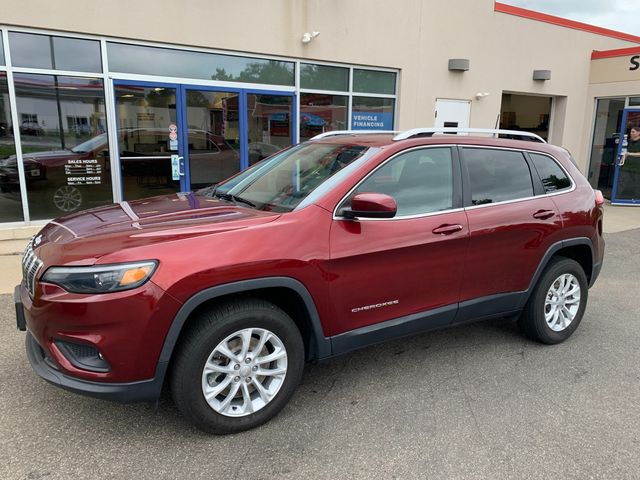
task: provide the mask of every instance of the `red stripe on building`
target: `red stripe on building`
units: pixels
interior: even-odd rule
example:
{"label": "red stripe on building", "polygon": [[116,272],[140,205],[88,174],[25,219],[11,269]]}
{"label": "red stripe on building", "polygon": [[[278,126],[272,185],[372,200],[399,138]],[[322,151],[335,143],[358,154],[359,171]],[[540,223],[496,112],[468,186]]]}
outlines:
{"label": "red stripe on building", "polygon": [[593,51],[591,57],[592,60],[595,59],[609,58],[616,57],[640,54],[640,47],[629,47],[631,48],[626,48],[610,50],[602,51]]}
{"label": "red stripe on building", "polygon": [[591,33],[628,41],[640,44],[640,37],[622,32],[592,25],[555,16],[530,10],[501,3],[495,1],[495,6],[494,11],[517,16],[529,19],[573,29],[579,30]]}

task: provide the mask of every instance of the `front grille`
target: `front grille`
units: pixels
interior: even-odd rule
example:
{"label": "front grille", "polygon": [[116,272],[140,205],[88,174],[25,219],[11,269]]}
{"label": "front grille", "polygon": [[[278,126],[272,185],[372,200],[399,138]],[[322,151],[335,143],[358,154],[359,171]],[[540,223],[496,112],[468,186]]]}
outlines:
{"label": "front grille", "polygon": [[31,239],[28,244],[23,255],[22,264],[23,281],[30,295],[33,296],[35,291],[36,279],[36,275],[44,263],[34,254],[32,243],[34,239]]}

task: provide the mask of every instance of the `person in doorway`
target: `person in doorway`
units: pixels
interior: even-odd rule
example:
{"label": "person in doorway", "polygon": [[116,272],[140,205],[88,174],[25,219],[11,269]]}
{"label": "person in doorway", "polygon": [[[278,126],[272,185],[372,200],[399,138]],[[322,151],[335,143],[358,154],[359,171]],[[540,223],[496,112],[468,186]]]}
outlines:
{"label": "person in doorway", "polygon": [[630,130],[626,154],[620,165],[620,173],[621,177],[619,182],[620,192],[621,196],[627,199],[640,199],[640,125],[633,125]]}

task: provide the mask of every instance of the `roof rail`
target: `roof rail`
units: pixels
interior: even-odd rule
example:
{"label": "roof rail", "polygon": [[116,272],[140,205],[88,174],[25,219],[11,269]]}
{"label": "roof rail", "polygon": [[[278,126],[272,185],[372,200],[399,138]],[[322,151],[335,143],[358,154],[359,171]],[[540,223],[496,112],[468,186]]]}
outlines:
{"label": "roof rail", "polygon": [[322,133],[311,138],[310,141],[317,140],[332,136],[346,135],[361,134],[394,134],[399,132],[397,131],[375,130],[336,130]]}
{"label": "roof rail", "polygon": [[461,133],[480,134],[491,134],[496,137],[499,135],[504,135],[520,137],[526,137],[531,140],[543,143],[547,143],[543,138],[536,134],[525,131],[494,129],[469,128],[445,127],[440,128],[418,128],[405,131],[397,135],[393,139],[394,141],[408,139],[417,136],[431,136],[434,134],[444,134],[448,133],[455,134]]}

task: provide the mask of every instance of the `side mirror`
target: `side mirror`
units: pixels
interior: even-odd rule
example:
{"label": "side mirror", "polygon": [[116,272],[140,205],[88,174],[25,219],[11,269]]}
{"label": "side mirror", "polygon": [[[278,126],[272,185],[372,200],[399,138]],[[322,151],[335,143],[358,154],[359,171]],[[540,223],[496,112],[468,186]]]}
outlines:
{"label": "side mirror", "polygon": [[390,218],[394,217],[397,211],[397,204],[393,197],[380,193],[361,193],[354,196],[351,202],[351,206],[342,209],[342,215],[346,218],[352,219],[357,217],[366,218]]}

